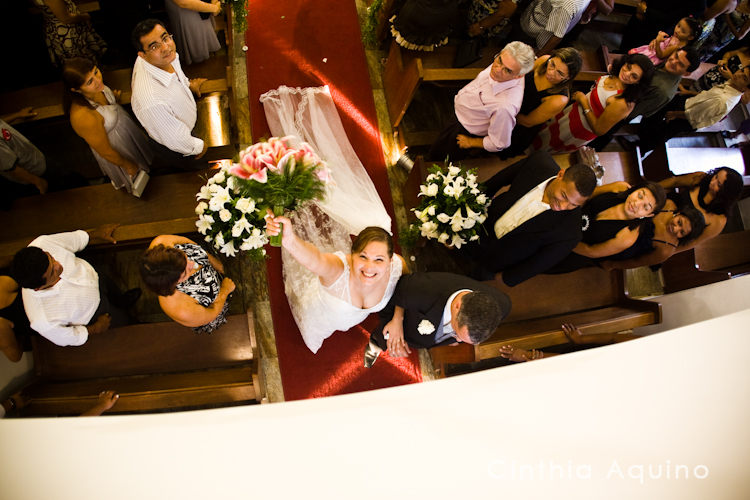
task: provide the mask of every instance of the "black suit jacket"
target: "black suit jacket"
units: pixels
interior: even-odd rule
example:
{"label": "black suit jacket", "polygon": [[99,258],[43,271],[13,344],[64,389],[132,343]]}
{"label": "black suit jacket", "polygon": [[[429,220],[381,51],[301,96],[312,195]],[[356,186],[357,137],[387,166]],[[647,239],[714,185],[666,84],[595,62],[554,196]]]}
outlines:
{"label": "black suit jacket", "polygon": [[[388,305],[379,313],[380,325],[372,332],[371,340],[386,350],[386,342],[382,335],[383,326],[392,319],[395,306],[404,308],[404,338],[411,347],[428,348],[438,345],[449,344],[456,342],[452,337],[438,344],[435,339],[448,298],[458,290],[467,289],[484,292],[496,299],[503,312],[502,317],[505,318],[510,311],[511,303],[507,295],[495,288],[462,275],[438,272],[415,273],[402,276]],[[418,327],[423,320],[427,320],[436,329],[428,334],[419,334]]]}
{"label": "black suit jacket", "polygon": [[581,208],[565,211],[556,211],[548,210],[530,219],[499,239],[495,238],[494,223],[522,197],[546,179],[557,175],[561,168],[547,152],[539,151],[520,161],[503,169],[485,183],[487,195],[494,196],[503,186],[509,186],[508,190],[493,200],[489,209],[489,214],[484,226],[487,231],[478,244],[467,248],[467,252],[478,261],[479,265],[493,273],[502,272],[503,280],[508,286],[513,286],[547,270],[559,262],[568,255],[581,239]]}

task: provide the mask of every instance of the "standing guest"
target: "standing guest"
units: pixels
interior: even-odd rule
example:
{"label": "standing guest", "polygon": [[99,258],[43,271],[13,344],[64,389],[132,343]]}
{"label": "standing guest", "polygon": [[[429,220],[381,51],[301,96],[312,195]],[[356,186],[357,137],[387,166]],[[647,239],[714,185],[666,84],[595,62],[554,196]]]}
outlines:
{"label": "standing guest", "polygon": [[394,7],[395,15],[390,18],[391,33],[396,43],[409,50],[432,51],[437,47],[442,46],[448,43],[448,37],[454,29],[455,25],[459,23],[460,15],[459,2],[455,0],[403,0]]}
{"label": "standing guest", "polygon": [[600,77],[589,93],[576,92],[572,95],[574,102],[551,120],[546,123],[531,146],[535,149],[562,152],[575,150],[604,134],[631,113],[636,103],[651,83],[654,68],[651,62],[646,56],[639,54],[627,54],[612,63],[609,70],[609,75]]}
{"label": "standing guest", "polygon": [[0,275],[0,351],[12,362],[17,362],[21,360],[23,352],[31,350],[31,336],[33,332],[30,327],[29,322],[23,307],[21,289],[18,283],[10,276]]}
{"label": "standing guest", "polygon": [[45,155],[25,137],[8,124],[20,120],[37,116],[32,107],[28,107],[4,117],[7,121],[0,119],[0,131],[2,135],[2,141],[0,141],[0,174],[6,179],[14,183],[33,187],[33,191],[28,192],[28,194],[45,194],[48,189],[48,183],[43,177],[47,169]]}
{"label": "standing guest", "polygon": [[618,269],[629,269],[660,264],[677,252],[679,247],[699,237],[705,229],[705,220],[701,212],[694,208],[687,206],[678,209],[675,203],[671,200],[667,200],[663,210],[652,219],[645,223],[654,227],[643,232],[652,232],[652,236],[642,243],[637,243],[639,251],[621,260],[605,260],[598,263],[605,270]]}
{"label": "standing guest", "polygon": [[706,228],[700,236],[688,242],[681,243],[677,250],[679,252],[689,249],[720,234],[726,225],[728,215],[730,215],[741,195],[743,187],[743,180],[741,175],[736,171],[727,167],[721,167],[705,173],[699,172],[664,179],[659,183],[667,190],[680,190],[671,192],[667,195],[679,206],[693,207],[699,210],[705,218]]}
{"label": "standing guest", "polygon": [[62,77],[70,99],[70,118],[71,124],[76,133],[88,143],[104,175],[108,176],[116,189],[124,188],[129,194],[133,192],[133,181],[140,170],[148,172],[153,156],[152,150],[146,137],[124,109],[117,102],[122,91],[117,90],[113,91],[104,84],[100,70],[90,59],[74,58],[65,62]]}
{"label": "standing guest", "polygon": [[720,84],[687,99],[679,96],[672,101],[662,112],[642,122],[640,130],[640,144],[642,153],[651,151],[671,138],[681,134],[687,133],[710,126],[724,119],[741,100],[750,85],[750,66],[733,73],[728,83]]}
{"label": "standing guest", "polygon": [[177,51],[181,56],[182,62],[187,65],[201,62],[208,59],[211,53],[218,51],[221,47],[215,29],[213,17],[221,13],[221,4],[219,0],[213,0],[209,3],[199,0],[165,0],[165,6],[174,35]]}
{"label": "standing guest", "polygon": [[[640,116],[647,118],[657,113],[669,103],[677,93],[682,79],[698,68],[700,64],[700,60],[697,50],[692,47],[687,47],[676,51],[661,65],[655,71],[651,84],[635,104],[634,108],[626,118],[614,126],[606,133],[589,142],[589,146],[599,151],[609,143],[616,132],[625,124]],[[625,139],[617,139],[628,149],[634,149],[633,145],[624,143]]]}
{"label": "standing guest", "polygon": [[[579,23],[592,0],[532,0],[528,6],[521,15],[519,25],[510,36],[526,42],[534,46],[537,55],[547,54],[558,46],[563,37]],[[609,14],[613,9],[615,3],[611,0],[593,0],[597,7],[597,11],[603,14]]]}
{"label": "standing guest", "polygon": [[[482,280],[496,279],[511,287],[547,270],[565,258],[581,239],[581,207],[594,190],[596,183],[596,176],[591,168],[582,164],[574,165],[563,171],[547,152],[535,152],[528,157],[503,169],[485,183],[486,195],[493,197],[484,226],[486,237],[461,249],[462,255],[472,258],[472,277]],[[508,190],[499,195],[500,190],[507,186]]]}
{"label": "standing guest", "polygon": [[91,25],[91,19],[89,13],[81,13],[73,0],[33,0],[34,4],[41,9],[44,20],[45,37],[51,62],[57,67],[61,67],[65,60],[74,57],[82,57],[98,61],[107,49],[107,45],[101,37],[96,33]]}
{"label": "standing guest", "polygon": [[197,333],[211,333],[226,322],[226,316],[229,306],[229,295],[235,290],[235,283],[229,278],[223,276],[224,270],[223,264],[190,239],[172,235],[162,235],[155,238],[141,258],[140,267],[140,274],[147,287],[158,295],[159,303],[164,313],[179,324],[190,327]]}
{"label": "standing guest", "polygon": [[650,0],[640,2],[637,7],[636,14],[630,17],[623,34],[620,51],[625,52],[635,47],[649,43],[655,33],[672,29],[680,19],[691,16],[696,19],[702,16],[706,8],[706,0]]}
{"label": "standing guest", "polygon": [[716,0],[702,15],[711,29],[699,43],[699,52],[703,61],[708,61],[721,50],[735,40],[742,40],[750,29],[750,2],[746,0]]}
{"label": "standing guest", "polygon": [[133,31],[132,41],[139,54],[133,68],[131,106],[136,116],[154,142],[155,151],[168,161],[173,162],[180,168],[189,169],[202,168],[206,166],[194,161],[204,157],[207,147],[203,140],[192,136],[191,132],[197,120],[197,109],[193,91],[200,97],[200,86],[206,79],[200,78],[189,80],[182,70],[173,37],[159,20],[147,19],[137,24]]}
{"label": "standing guest", "polygon": [[628,53],[639,53],[647,56],[656,65],[660,64],[674,52],[686,46],[693,41],[700,32],[702,28],[701,24],[697,19],[690,17],[685,17],[678,22],[674,29],[674,33],[671,36],[663,31],[659,31],[655,39],[648,44],[631,49]]}
{"label": "standing guest", "polygon": [[537,135],[543,124],[563,110],[569,101],[570,93],[570,83],[578,73],[582,65],[582,59],[579,52],[571,46],[554,50],[550,55],[540,57],[536,60],[533,71],[528,73],[525,77],[523,101],[517,118],[517,123],[513,130],[510,146],[499,153],[499,158],[504,159],[523,154]]}
{"label": "standing guest", "polygon": [[71,232],[40,236],[14,255],[10,273],[23,289],[22,294],[24,307],[32,329],[59,346],[76,346],[84,344],[90,335],[103,333],[111,326],[122,326],[128,323],[129,319],[124,309],[134,304],[140,296],[140,289],[132,289],[122,293],[89,263],[75,256],[76,252],[83,250],[91,240],[115,243],[113,233],[117,225],[111,224],[87,231],[80,230]]}
{"label": "standing guest", "polygon": [[432,272],[408,274],[400,279],[392,298],[385,309],[379,313],[380,325],[372,332],[370,341],[365,351],[364,364],[367,368],[372,366],[381,352],[387,349],[391,357],[405,357],[411,352],[409,347],[426,348],[460,342],[478,344],[490,337],[502,320],[510,312],[511,304],[507,295],[491,286],[457,274]]}
{"label": "standing guest", "polygon": [[550,270],[549,273],[564,273],[595,265],[596,259],[625,257],[641,236],[645,235],[644,225],[647,218],[652,217],[664,206],[666,199],[665,191],[659,184],[644,182],[632,187],[624,182],[616,182],[597,187],[592,196],[583,206],[581,222],[582,239],[568,256]]}
{"label": "standing guest", "polygon": [[518,0],[471,0],[468,11],[468,33],[470,37],[481,36],[489,38],[494,37],[501,36],[505,29],[512,15],[516,12]]}
{"label": "standing guest", "polygon": [[526,44],[519,42],[510,42],[496,55],[492,64],[481,72],[475,79],[460,90],[454,100],[455,118],[441,133],[429,152],[428,157],[437,160],[443,160],[447,157],[452,161],[464,159],[471,149],[497,152],[509,146],[516,116],[522,103],[524,88],[524,75],[533,69],[534,59],[533,50]]}

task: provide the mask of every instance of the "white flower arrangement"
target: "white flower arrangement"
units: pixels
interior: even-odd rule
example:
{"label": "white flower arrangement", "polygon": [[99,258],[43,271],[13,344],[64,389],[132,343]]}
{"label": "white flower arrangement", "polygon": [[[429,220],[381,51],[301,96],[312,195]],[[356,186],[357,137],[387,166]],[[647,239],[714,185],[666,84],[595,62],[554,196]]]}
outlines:
{"label": "white flower arrangement", "polygon": [[429,321],[425,319],[419,323],[419,324],[417,328],[418,332],[422,335],[428,335],[434,332],[435,328],[433,324]]}
{"label": "white flower arrangement", "polygon": [[242,196],[241,187],[234,176],[230,175],[229,170],[234,165],[228,159],[218,162],[218,170],[201,188],[196,196],[198,203],[194,212],[199,216],[196,225],[199,233],[204,235],[205,241],[210,242],[217,251],[227,256],[235,256],[239,251],[248,252],[253,258],[262,258],[265,254],[264,245],[269,242],[265,232],[265,211],[260,210],[261,201]]}
{"label": "white flower arrangement", "polygon": [[420,203],[413,211],[417,219],[407,230],[406,241],[413,241],[419,236],[429,239],[434,239],[446,245],[459,248],[468,242],[478,240],[481,224],[486,220],[488,208],[491,200],[483,193],[477,179],[475,169],[466,171],[450,163],[447,168],[442,168],[437,165],[432,166],[424,183],[420,187]]}

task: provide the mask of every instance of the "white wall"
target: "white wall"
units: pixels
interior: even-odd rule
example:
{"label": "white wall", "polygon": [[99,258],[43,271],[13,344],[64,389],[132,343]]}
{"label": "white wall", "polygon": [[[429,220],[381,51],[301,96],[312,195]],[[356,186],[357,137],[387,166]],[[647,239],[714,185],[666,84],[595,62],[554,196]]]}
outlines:
{"label": "white wall", "polygon": [[635,329],[635,334],[644,335],[661,332],[750,308],[750,275],[747,275],[716,283],[649,299],[662,304],[662,323]]}
{"label": "white wall", "polygon": [[750,497],[750,425],[749,334],[749,310],[634,341],[437,381],[349,395],[287,403],[168,414],[88,418],[10,419],[0,420],[0,497],[16,500],[36,499],[245,499],[249,498],[404,499],[628,499],[733,500]]}

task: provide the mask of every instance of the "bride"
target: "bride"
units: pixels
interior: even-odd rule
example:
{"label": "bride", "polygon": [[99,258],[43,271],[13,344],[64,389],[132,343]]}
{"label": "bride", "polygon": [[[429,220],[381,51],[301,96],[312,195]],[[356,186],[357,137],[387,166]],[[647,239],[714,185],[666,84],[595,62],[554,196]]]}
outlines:
{"label": "bride", "polygon": [[[328,165],[333,181],[329,183],[325,200],[305,203],[292,213],[290,218],[268,216],[267,230],[269,235],[278,234],[280,222],[285,224],[282,240],[282,258],[285,290],[293,315],[307,347],[315,354],[327,337],[337,330],[344,331],[362,322],[370,313],[379,311],[386,306],[406,265],[400,256],[393,256],[393,246],[390,234],[391,220],[370,179],[349,142],[327,87],[293,88],[283,86],[260,96],[271,132],[275,136],[296,136],[288,143],[294,147],[296,140],[307,142]],[[358,235],[352,244],[350,235]]]}

